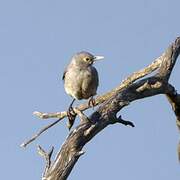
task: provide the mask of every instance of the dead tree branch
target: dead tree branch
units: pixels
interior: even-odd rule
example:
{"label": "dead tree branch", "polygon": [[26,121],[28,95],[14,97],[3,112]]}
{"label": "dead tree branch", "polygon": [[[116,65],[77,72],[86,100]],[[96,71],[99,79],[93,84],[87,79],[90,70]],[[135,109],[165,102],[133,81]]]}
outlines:
{"label": "dead tree branch", "polygon": [[[120,123],[124,125],[129,125],[133,127],[135,126],[132,122],[123,120],[121,117],[117,117],[117,113],[126,106],[130,105],[131,102],[141,99],[161,94],[165,94],[168,99],[177,118],[177,124],[180,128],[180,95],[176,91],[174,87],[168,82],[172,71],[175,64],[178,56],[180,52],[180,36],[175,41],[175,42],[170,45],[165,52],[150,65],[147,67],[139,71],[134,73],[122,82],[118,87],[103,95],[96,98],[96,105],[100,105],[96,111],[91,114],[91,116],[87,117],[81,112],[88,108],[88,104],[83,104],[76,108],[75,109],[77,113],[81,120],[80,124],[71,132],[65,141],[53,162],[50,161],[49,157],[45,151],[41,151],[41,154],[44,154],[45,159],[48,159],[46,167],[43,176],[42,180],[66,180],[74,166],[78,160],[80,156],[85,153],[82,150],[85,144],[89,142],[95,135],[101,131],[106,127],[111,124]],[[36,112],[35,114],[39,117],[44,119],[47,118],[58,118],[62,119],[67,116],[67,112],[49,113],[51,114],[45,113]],[[150,77],[145,78],[145,76],[149,74],[156,70],[157,70],[155,74]]]}
{"label": "dead tree branch", "polygon": [[[149,74],[150,74],[156,70],[157,69],[158,69],[162,61],[163,58],[164,60],[164,54],[161,54],[163,55],[153,61],[152,63],[143,69],[136,72],[135,72],[126,78],[120,85],[108,92],[100,96],[96,97],[94,106],[101,104],[107,100],[115,94],[127,87],[131,84],[139,79],[144,77]],[[60,120],[66,117],[67,117],[67,112],[65,111],[53,113],[43,113],[38,111],[34,111],[33,114],[42,119],[57,118],[61,119]],[[81,111],[84,111],[88,109],[89,107],[88,103],[83,103],[85,104],[82,104],[77,107],[75,107]]]}
{"label": "dead tree branch", "polygon": [[[141,78],[142,78],[151,73],[157,69],[158,69],[161,64],[161,63],[164,58],[165,54],[162,54],[159,58],[155,59],[152,63],[143,69],[136,72],[135,72],[126,78],[120,85],[108,92],[100,96],[99,96],[95,99],[95,103],[94,106],[101,104],[112,97],[115,93],[116,94],[124,89],[130,85],[134,82]],[[24,142],[19,146],[24,147],[25,147],[29,144],[35,140],[43,133],[48,129],[50,128],[59,122],[66,117],[67,117],[67,112],[65,111],[53,113],[44,113],[37,111],[36,110],[33,114],[42,119],[57,118],[59,119],[43,128],[37,133],[31,137],[31,138]],[[89,107],[88,103],[83,103],[85,104],[82,104],[77,107],[75,107],[74,111],[77,115],[77,109],[81,111],[81,112],[87,110]]]}

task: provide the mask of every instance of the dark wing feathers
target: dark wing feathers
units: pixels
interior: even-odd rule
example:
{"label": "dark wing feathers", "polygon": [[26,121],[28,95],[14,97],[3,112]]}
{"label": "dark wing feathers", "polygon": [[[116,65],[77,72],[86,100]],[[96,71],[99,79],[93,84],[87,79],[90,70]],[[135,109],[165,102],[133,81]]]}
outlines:
{"label": "dark wing feathers", "polygon": [[65,70],[63,74],[62,79],[64,82],[65,76],[67,71]]}

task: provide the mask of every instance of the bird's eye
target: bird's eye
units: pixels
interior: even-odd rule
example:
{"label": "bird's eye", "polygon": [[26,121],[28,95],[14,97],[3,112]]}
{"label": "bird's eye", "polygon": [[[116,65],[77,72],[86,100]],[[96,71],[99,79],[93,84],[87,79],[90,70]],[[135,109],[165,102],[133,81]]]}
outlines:
{"label": "bird's eye", "polygon": [[89,60],[90,62],[90,58],[87,57],[87,58],[84,59],[88,62]]}

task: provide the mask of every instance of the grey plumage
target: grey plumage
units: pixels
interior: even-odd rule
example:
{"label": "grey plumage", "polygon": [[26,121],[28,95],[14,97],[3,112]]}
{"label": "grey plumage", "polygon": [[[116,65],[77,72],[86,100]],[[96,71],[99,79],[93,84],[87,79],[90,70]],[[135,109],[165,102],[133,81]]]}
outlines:
{"label": "grey plumage", "polygon": [[[71,61],[64,72],[63,77],[64,82],[64,86],[66,93],[75,99],[79,100],[83,99],[87,99],[95,95],[96,95],[97,90],[99,83],[98,73],[95,67],[93,67],[93,64],[95,61],[104,58],[101,56],[95,56],[87,52],[82,52],[78,53],[73,56]],[[70,108],[71,108],[72,105],[71,103]],[[73,101],[72,103],[75,101],[73,99]]]}

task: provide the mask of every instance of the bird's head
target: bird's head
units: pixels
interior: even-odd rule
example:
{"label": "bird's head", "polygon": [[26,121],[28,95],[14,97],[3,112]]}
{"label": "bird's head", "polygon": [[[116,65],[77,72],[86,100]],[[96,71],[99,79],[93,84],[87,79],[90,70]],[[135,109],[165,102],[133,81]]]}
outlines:
{"label": "bird's head", "polygon": [[95,56],[88,52],[82,51],[84,52],[80,52],[74,55],[73,58],[75,60],[76,64],[87,67],[88,66],[92,65],[95,61],[105,58],[102,56]]}

